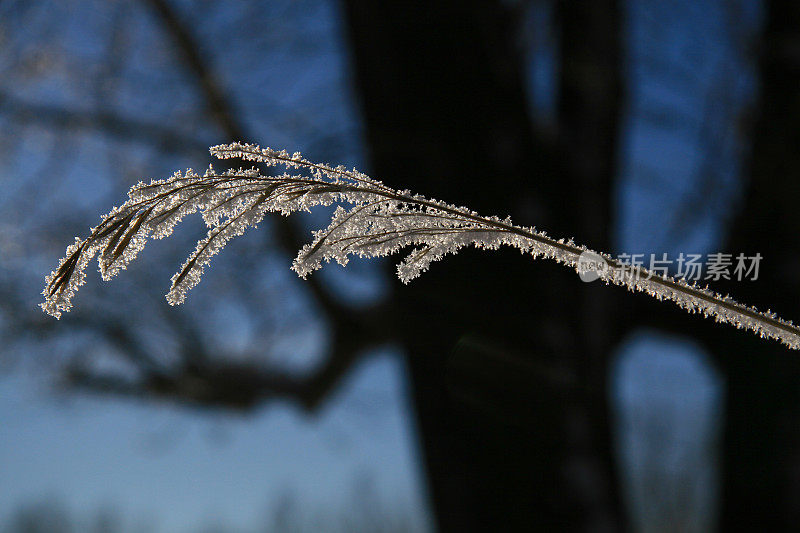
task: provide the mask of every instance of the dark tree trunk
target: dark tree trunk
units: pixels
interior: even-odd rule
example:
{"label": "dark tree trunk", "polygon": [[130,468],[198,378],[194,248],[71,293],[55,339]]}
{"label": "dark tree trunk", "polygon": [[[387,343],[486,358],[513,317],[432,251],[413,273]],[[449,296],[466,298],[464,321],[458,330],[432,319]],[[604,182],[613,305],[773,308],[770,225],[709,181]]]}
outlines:
{"label": "dark tree trunk", "polygon": [[[652,326],[694,335],[713,356],[726,381],[724,405],[720,531],[795,531],[800,520],[800,357],[774,342],[759,339],[750,332],[732,330],[709,321],[699,321],[674,308],[641,299],[636,302],[636,313]],[[762,256],[757,281],[714,282],[714,288],[764,310],[771,309],[783,317],[800,318],[800,212],[795,205],[800,195],[800,29],[800,4],[792,0],[768,0],[760,56],[761,85],[756,119],[752,133],[753,139],[748,181],[742,205],[730,228],[723,250],[735,255]]]}
{"label": "dark tree trunk", "polygon": [[[732,282],[730,293],[763,309],[770,308],[782,316],[800,318],[800,210],[796,207],[800,193],[800,4],[794,0],[768,1],[761,55],[761,86],[759,114],[753,134],[754,141],[746,203],[732,230],[727,250],[752,256],[757,252],[763,256],[758,281]],[[795,531],[800,521],[800,357],[773,343],[726,331],[727,335],[718,335],[709,342],[727,377],[723,467],[724,476],[721,531],[729,531],[742,528],[766,531]]]}
{"label": "dark tree trunk", "polygon": [[[507,530],[617,530],[621,526],[611,452],[606,393],[607,353],[617,334],[608,326],[607,288],[582,285],[573,272],[548,262],[536,262],[511,250],[492,252],[467,250],[441,263],[397,293],[421,441],[436,519],[442,531]],[[614,2],[558,3],[563,33],[559,148],[551,148],[534,137],[529,119],[514,21],[504,2],[426,2],[350,0],[345,3],[374,176],[388,184],[470,207],[484,214],[511,215],[516,223],[541,226],[555,235],[574,236],[601,248],[608,244],[611,183],[614,175],[619,99],[618,19]]]}

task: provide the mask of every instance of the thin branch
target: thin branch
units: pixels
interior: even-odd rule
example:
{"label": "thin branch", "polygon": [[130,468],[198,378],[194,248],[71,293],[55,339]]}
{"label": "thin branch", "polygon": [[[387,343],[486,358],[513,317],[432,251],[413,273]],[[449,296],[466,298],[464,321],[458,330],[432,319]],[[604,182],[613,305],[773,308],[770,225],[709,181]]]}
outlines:
{"label": "thin branch", "polygon": [[[299,251],[292,267],[303,279],[332,259],[345,266],[353,253],[363,257],[387,256],[410,246],[419,246],[398,265],[398,277],[406,283],[428,269],[430,264],[469,245],[492,250],[506,244],[532,256],[549,258],[582,272],[588,268],[601,280],[647,294],[659,300],[670,300],[684,309],[776,339],[794,349],[800,349],[800,328],[770,312],[764,313],[707,289],[669,276],[659,277],[641,266],[626,264],[565,239],[554,239],[543,232],[494,217],[485,217],[467,209],[404,191],[396,191],[360,172],[311,162],[299,155],[241,143],[212,147],[211,153],[220,159],[235,159],[258,162],[269,167],[280,165],[299,174],[261,175],[256,168],[217,174],[211,166],[201,177],[192,170],[131,188],[128,202],[112,210],[85,240],[76,239],[55,271],[46,279],[44,311],[57,317],[72,307],[72,296],[83,282],[87,263],[99,252],[100,271],[107,280],[129,265],[150,238],[166,238],[185,215],[201,210],[209,230],[174,278],[166,299],[172,305],[183,303],[188,292],[199,282],[206,266],[229,240],[242,234],[247,228],[258,224],[269,211],[287,215],[319,205],[350,204],[350,208],[337,207],[327,228],[314,233],[314,240]],[[347,326],[350,315],[337,315],[335,324],[340,328]],[[186,191],[203,190],[201,195],[187,196]]]}
{"label": "thin branch", "polygon": [[209,111],[214,121],[218,123],[227,136],[234,138],[245,138],[245,128],[235,119],[237,115],[234,111],[229,98],[217,81],[217,77],[212,73],[206,62],[201,56],[200,47],[169,2],[165,0],[146,0],[158,16],[167,33],[173,40],[186,65],[199,84],[208,106]]}

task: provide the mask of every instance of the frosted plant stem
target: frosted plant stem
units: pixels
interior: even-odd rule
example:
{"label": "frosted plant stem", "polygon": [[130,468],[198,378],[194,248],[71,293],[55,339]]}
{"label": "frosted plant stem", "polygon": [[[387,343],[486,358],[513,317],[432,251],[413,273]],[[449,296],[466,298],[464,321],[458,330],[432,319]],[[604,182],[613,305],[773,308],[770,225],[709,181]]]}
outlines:
{"label": "frosted plant stem", "polygon": [[84,269],[96,253],[103,279],[110,279],[130,264],[149,238],[169,237],[175,225],[186,215],[200,211],[209,231],[173,278],[166,300],[179,305],[198,282],[209,260],[230,240],[261,221],[268,211],[286,215],[320,205],[339,204],[327,228],[313,232],[313,241],[300,250],[291,267],[303,278],[332,259],[345,266],[350,256],[371,257],[387,256],[410,246],[415,248],[397,266],[397,275],[405,284],[429,268],[431,263],[468,245],[493,250],[504,244],[535,257],[546,257],[581,271],[579,260],[584,253],[603,259],[606,267],[595,272],[601,280],[648,294],[656,299],[673,301],[682,308],[779,340],[793,349],[800,349],[800,328],[770,312],[763,312],[681,279],[654,276],[645,267],[624,264],[606,254],[595,252],[570,240],[555,239],[531,227],[516,226],[508,219],[481,216],[473,211],[404,191],[396,191],[358,171],[307,161],[303,156],[242,143],[214,146],[210,153],[220,159],[240,158],[270,166],[284,166],[288,172],[277,176],[260,174],[256,168],[232,170],[217,174],[211,166],[202,176],[191,170],[145,184],[140,182],[129,191],[129,200],[106,215],[85,240],[76,238],[56,270],[46,278],[44,311],[58,318],[72,307],[72,296],[85,279]]}

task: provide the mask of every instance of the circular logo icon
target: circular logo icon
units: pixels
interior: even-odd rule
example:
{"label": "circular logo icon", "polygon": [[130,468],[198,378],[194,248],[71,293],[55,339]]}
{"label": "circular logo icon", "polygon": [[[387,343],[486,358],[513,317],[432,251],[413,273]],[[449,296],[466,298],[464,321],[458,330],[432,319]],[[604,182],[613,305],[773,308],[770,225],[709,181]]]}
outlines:
{"label": "circular logo icon", "polygon": [[586,251],[579,256],[577,264],[577,271],[580,277],[583,282],[592,282],[600,278],[609,268],[605,259],[597,253]]}

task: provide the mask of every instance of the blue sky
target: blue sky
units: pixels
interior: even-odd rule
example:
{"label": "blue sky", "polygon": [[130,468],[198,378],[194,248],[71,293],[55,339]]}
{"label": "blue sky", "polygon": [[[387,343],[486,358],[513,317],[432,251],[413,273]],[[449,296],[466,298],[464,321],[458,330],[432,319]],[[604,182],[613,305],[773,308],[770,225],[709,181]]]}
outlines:
{"label": "blue sky", "polygon": [[63,396],[45,390],[42,381],[20,369],[0,381],[0,420],[4,420],[0,440],[0,521],[21,505],[50,498],[80,513],[91,514],[104,507],[117,509],[127,524],[147,518],[164,531],[190,531],[213,522],[245,528],[264,522],[274,507],[292,496],[305,511],[334,514],[353,506],[361,483],[370,483],[378,500],[389,509],[424,517],[425,505],[411,424],[403,389],[403,368],[391,354],[376,355],[361,363],[319,413],[309,416],[288,403],[272,403],[250,415],[240,416],[104,398]]}

